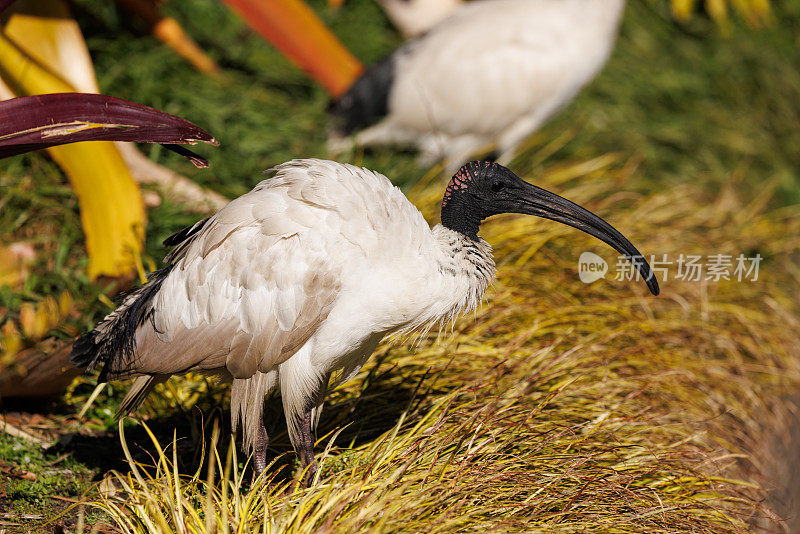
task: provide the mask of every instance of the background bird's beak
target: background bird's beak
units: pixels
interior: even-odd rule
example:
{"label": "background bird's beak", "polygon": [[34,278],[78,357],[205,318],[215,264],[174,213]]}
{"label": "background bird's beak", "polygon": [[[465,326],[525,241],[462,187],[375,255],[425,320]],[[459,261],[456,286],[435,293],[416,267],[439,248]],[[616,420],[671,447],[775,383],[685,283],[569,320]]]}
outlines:
{"label": "background bird's beak", "polygon": [[598,216],[582,207],[560,196],[521,180],[524,185],[515,201],[515,207],[511,211],[541,217],[562,223],[578,229],[603,241],[612,247],[631,261],[643,277],[652,295],[658,295],[660,291],[656,278],[650,266],[645,260],[642,254],[615,228]]}

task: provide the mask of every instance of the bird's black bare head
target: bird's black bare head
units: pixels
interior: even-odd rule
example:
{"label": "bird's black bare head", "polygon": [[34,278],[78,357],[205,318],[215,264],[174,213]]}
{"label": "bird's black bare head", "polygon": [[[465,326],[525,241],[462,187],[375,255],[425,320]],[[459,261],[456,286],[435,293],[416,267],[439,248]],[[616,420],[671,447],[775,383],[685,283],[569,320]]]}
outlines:
{"label": "bird's black bare head", "polygon": [[658,284],[651,268],[636,248],[619,232],[604,220],[584,208],[550,192],[525,182],[510,170],[494,162],[474,161],[463,166],[452,178],[445,191],[442,203],[441,219],[444,226],[475,240],[481,223],[485,218],[502,213],[518,213],[532,215],[560,222],[583,231],[607,243],[634,263],[646,281],[649,289],[656,296],[659,292]]}
{"label": "bird's black bare head", "polygon": [[446,227],[459,232],[473,239],[477,239],[477,234],[481,221],[492,214],[491,207],[494,203],[494,188],[504,188],[510,185],[507,174],[519,181],[513,173],[501,165],[487,161],[473,161],[465,165],[453,176],[446,189],[443,197],[441,213],[442,224]]}

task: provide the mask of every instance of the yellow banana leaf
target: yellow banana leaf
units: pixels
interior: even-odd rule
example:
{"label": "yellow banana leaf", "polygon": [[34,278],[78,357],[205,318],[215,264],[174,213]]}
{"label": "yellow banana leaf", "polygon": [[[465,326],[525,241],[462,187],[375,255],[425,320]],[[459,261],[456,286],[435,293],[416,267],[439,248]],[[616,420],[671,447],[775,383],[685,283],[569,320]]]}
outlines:
{"label": "yellow banana leaf", "polygon": [[[140,191],[122,157],[113,142],[92,142],[53,147],[47,150],[68,176],[78,196],[89,259],[88,274],[91,279],[101,275],[120,276],[133,270],[142,247],[146,215]],[[0,77],[18,96],[60,92],[99,92],[87,48],[77,25],[68,15],[67,7],[61,0],[39,0],[35,2],[19,2],[14,5],[0,36]]]}

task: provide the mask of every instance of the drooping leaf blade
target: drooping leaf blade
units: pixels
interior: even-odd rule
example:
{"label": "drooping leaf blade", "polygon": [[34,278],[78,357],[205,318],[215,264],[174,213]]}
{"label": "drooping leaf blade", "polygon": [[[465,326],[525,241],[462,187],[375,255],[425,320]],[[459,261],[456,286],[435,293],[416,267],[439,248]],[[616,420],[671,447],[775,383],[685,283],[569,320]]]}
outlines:
{"label": "drooping leaf blade", "polygon": [[17,98],[0,102],[0,159],[30,151],[81,141],[126,141],[164,144],[168,148],[188,157],[198,167],[209,166],[206,160],[184,148],[177,151],[171,145],[205,142],[214,145],[219,144],[211,135],[195,125],[179,117],[151,108],[109,96],[83,93],[55,93]]}
{"label": "drooping leaf blade", "polygon": [[[87,274],[91,277],[128,275],[139,261],[147,218],[141,193],[120,150],[124,143],[100,141],[48,147],[47,151],[63,170],[72,184],[79,202],[88,255]],[[0,34],[0,75],[5,83],[5,92],[0,86],[0,96],[3,100],[20,96],[59,93],[100,93],[89,53],[83,37],[64,0],[19,0],[19,8],[2,21],[4,25]],[[126,146],[134,152],[139,154],[133,146]]]}
{"label": "drooping leaf blade", "polygon": [[[92,279],[102,276],[128,276],[136,266],[143,246],[147,217],[141,192],[122,156],[116,143],[108,141],[89,142],[47,147],[47,151],[68,177],[78,198],[88,257],[87,274]],[[6,19],[0,35],[0,74],[7,87],[2,100],[31,95],[74,92],[99,93],[93,66],[84,38],[63,0],[20,0]]]}
{"label": "drooping leaf blade", "polygon": [[101,276],[127,276],[135,266],[143,246],[147,217],[138,184],[127,175],[121,174],[127,167],[113,142],[96,142],[50,147],[48,153],[66,173],[79,200],[81,220],[84,231],[88,256],[87,275],[92,279]]}

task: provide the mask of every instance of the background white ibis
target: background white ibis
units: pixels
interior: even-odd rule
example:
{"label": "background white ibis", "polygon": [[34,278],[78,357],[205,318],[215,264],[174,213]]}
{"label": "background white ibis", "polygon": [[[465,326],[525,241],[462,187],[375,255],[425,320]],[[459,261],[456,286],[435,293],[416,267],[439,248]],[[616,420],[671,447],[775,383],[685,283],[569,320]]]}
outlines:
{"label": "background white ibis", "polygon": [[392,22],[407,38],[416,37],[426,32],[462,6],[465,0],[378,0],[379,4]]}
{"label": "background white ibis", "polygon": [[71,361],[79,367],[103,365],[100,380],[139,376],[120,407],[122,413],[135,409],[158,382],[187,371],[209,372],[232,379],[231,411],[234,429],[242,418],[245,449],[252,451],[257,474],[265,469],[268,438],[262,415],[265,396],[279,386],[290,437],[310,478],[316,469],[313,453],[314,433],[331,373],[340,369],[344,381],[355,374],[386,334],[424,329],[451,322],[457,315],[475,309],[496,271],[490,245],[476,234],[483,219],[499,213],[523,213],[551,219],[575,227],[600,239],[634,261],[653,294],[658,294],[657,281],[635,247],[608,223],[572,202],[528,183],[497,163],[473,162],[463,166],[448,184],[443,197],[441,223],[431,229],[421,214],[385,176],[350,165],[312,159],[291,161],[275,167],[276,177],[263,182],[210,217],[168,238],[164,244],[177,246],[166,256],[168,266],[154,273],[147,284],[126,296],[120,306],[74,344]]}
{"label": "background white ibis", "polygon": [[[624,5],[624,0],[477,0],[467,3],[420,37],[409,42],[367,70],[331,108],[339,123],[328,145],[332,151],[344,150],[355,144],[363,146],[387,144],[408,145],[419,149],[422,162],[431,163],[444,157],[451,171],[475,153],[492,148],[499,154],[498,162],[509,163],[517,146],[571,99],[597,74],[610,55]],[[354,139],[343,137],[355,133]]]}

